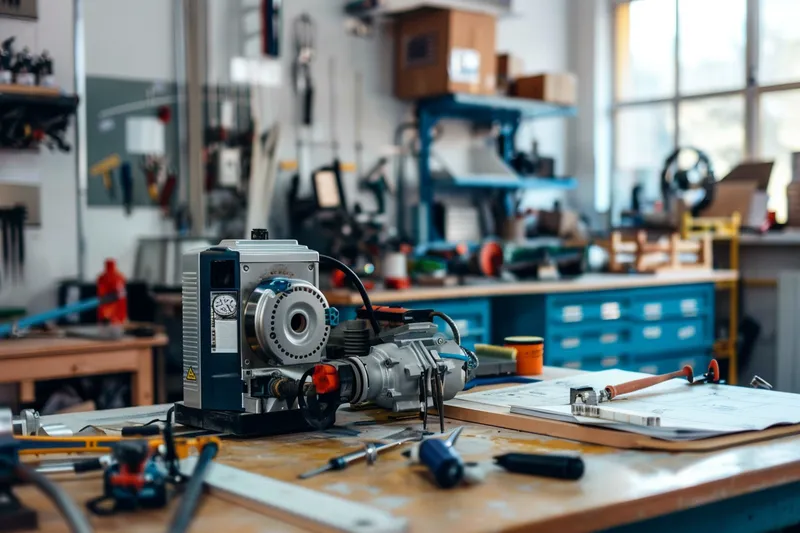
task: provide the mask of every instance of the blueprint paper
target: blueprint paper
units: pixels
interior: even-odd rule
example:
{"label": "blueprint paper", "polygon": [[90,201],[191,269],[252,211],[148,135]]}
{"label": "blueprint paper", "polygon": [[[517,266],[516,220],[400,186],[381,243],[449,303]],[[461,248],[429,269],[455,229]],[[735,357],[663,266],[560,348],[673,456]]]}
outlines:
{"label": "blueprint paper", "polygon": [[596,390],[651,375],[614,369],[595,373],[589,373],[531,384],[492,390],[457,396],[461,400],[509,408],[510,412],[525,415],[606,427],[672,440],[690,440],[746,431],[762,430],[772,426],[800,423],[800,395],[752,388],[709,384],[691,385],[684,379],[677,378],[637,392],[625,395],[604,404],[607,408],[617,407],[642,414],[660,416],[661,427],[643,427],[591,418],[572,416],[569,404],[569,389],[573,387],[591,386]]}

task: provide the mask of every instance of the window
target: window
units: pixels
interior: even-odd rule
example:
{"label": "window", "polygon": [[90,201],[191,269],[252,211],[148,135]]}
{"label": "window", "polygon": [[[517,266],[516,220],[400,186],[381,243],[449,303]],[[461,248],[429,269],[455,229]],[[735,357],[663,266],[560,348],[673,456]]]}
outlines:
{"label": "window", "polygon": [[615,142],[612,196],[612,221],[617,222],[619,212],[629,207],[632,186],[642,184],[645,201],[661,201],[659,182],[664,159],[678,146],[694,146],[703,150],[711,157],[718,180],[743,160],[775,159],[776,163],[770,185],[770,208],[781,222],[786,218],[786,185],[791,179],[791,152],[800,150],[800,35],[795,26],[800,17],[800,3],[796,0],[613,0],[615,8],[615,92],[614,115]]}

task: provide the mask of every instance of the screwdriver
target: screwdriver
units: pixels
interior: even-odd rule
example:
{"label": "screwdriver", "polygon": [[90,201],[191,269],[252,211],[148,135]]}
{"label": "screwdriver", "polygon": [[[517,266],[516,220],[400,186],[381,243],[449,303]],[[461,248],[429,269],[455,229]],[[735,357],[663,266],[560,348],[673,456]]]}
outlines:
{"label": "screwdriver", "polygon": [[581,457],[562,455],[515,453],[510,453],[494,457],[495,463],[510,472],[569,480],[577,480],[581,478],[584,472],[584,463]]}
{"label": "screwdriver", "polygon": [[459,453],[453,448],[464,427],[458,427],[444,440],[434,438],[425,440],[420,443],[418,451],[418,460],[427,467],[433,476],[438,486],[445,489],[454,487],[461,482],[464,476],[464,464]]}
{"label": "screwdriver", "polygon": [[333,470],[343,470],[355,462],[364,459],[370,464],[374,463],[380,453],[416,439],[416,437],[410,437],[392,442],[383,444],[378,444],[368,443],[362,449],[337,457],[330,459],[326,465],[299,475],[299,479],[307,479],[322,473]]}

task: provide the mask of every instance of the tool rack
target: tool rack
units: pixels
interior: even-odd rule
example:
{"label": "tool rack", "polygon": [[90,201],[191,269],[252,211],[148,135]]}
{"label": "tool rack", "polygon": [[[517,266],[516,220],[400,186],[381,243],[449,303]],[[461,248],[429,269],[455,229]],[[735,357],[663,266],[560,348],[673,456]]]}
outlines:
{"label": "tool rack", "polygon": [[[26,126],[35,129],[42,128],[50,134],[62,136],[69,125],[69,119],[76,112],[80,97],[72,95],[62,95],[57,89],[11,85],[0,85],[0,148],[20,148],[24,149],[37,148],[41,141],[27,135],[24,139],[15,139]],[[69,150],[65,145],[58,147],[65,151]]]}
{"label": "tool rack", "polygon": [[[738,272],[740,268],[739,263],[739,253],[741,229],[741,217],[738,212],[729,217],[692,217],[690,213],[684,213],[681,230],[682,236],[686,239],[703,237],[710,234],[714,241],[729,241],[729,268]],[[714,355],[718,358],[723,358],[729,360],[728,382],[735,385],[738,380],[738,369],[737,334],[739,318],[739,278],[728,281],[719,281],[715,284],[717,291],[729,290],[729,333],[727,338],[717,340],[714,345]]]}
{"label": "tool rack", "polygon": [[[506,152],[498,155],[508,164],[513,157],[514,138],[523,120],[560,117],[574,117],[577,113],[576,107],[560,105],[547,102],[513,97],[452,94],[443,96],[424,99],[417,102],[416,108],[419,149],[418,165],[420,202],[418,207],[416,228],[417,242],[424,245],[440,239],[431,223],[436,189],[470,188],[479,193],[489,190],[515,191],[521,189],[572,189],[577,185],[574,178],[519,177],[510,179],[507,175],[472,176],[468,179],[461,179],[457,176],[452,176],[448,179],[434,179],[430,167],[434,128],[441,119],[456,119],[465,120],[477,125],[499,125],[500,136],[505,138]],[[403,205],[403,184],[397,183],[398,204]],[[398,209],[398,227],[404,227],[403,216]]]}

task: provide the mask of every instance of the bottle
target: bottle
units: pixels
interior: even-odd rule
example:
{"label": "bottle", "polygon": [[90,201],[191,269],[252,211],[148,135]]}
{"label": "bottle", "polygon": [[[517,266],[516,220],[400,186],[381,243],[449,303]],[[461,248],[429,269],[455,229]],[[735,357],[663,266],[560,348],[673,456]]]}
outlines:
{"label": "bottle", "polygon": [[[105,260],[105,270],[97,279],[97,295],[101,300],[97,314],[98,322],[102,324],[121,325],[127,322],[128,318],[126,290],[126,279],[117,269],[116,262],[112,259]],[[112,297],[117,294],[117,298]]]}

